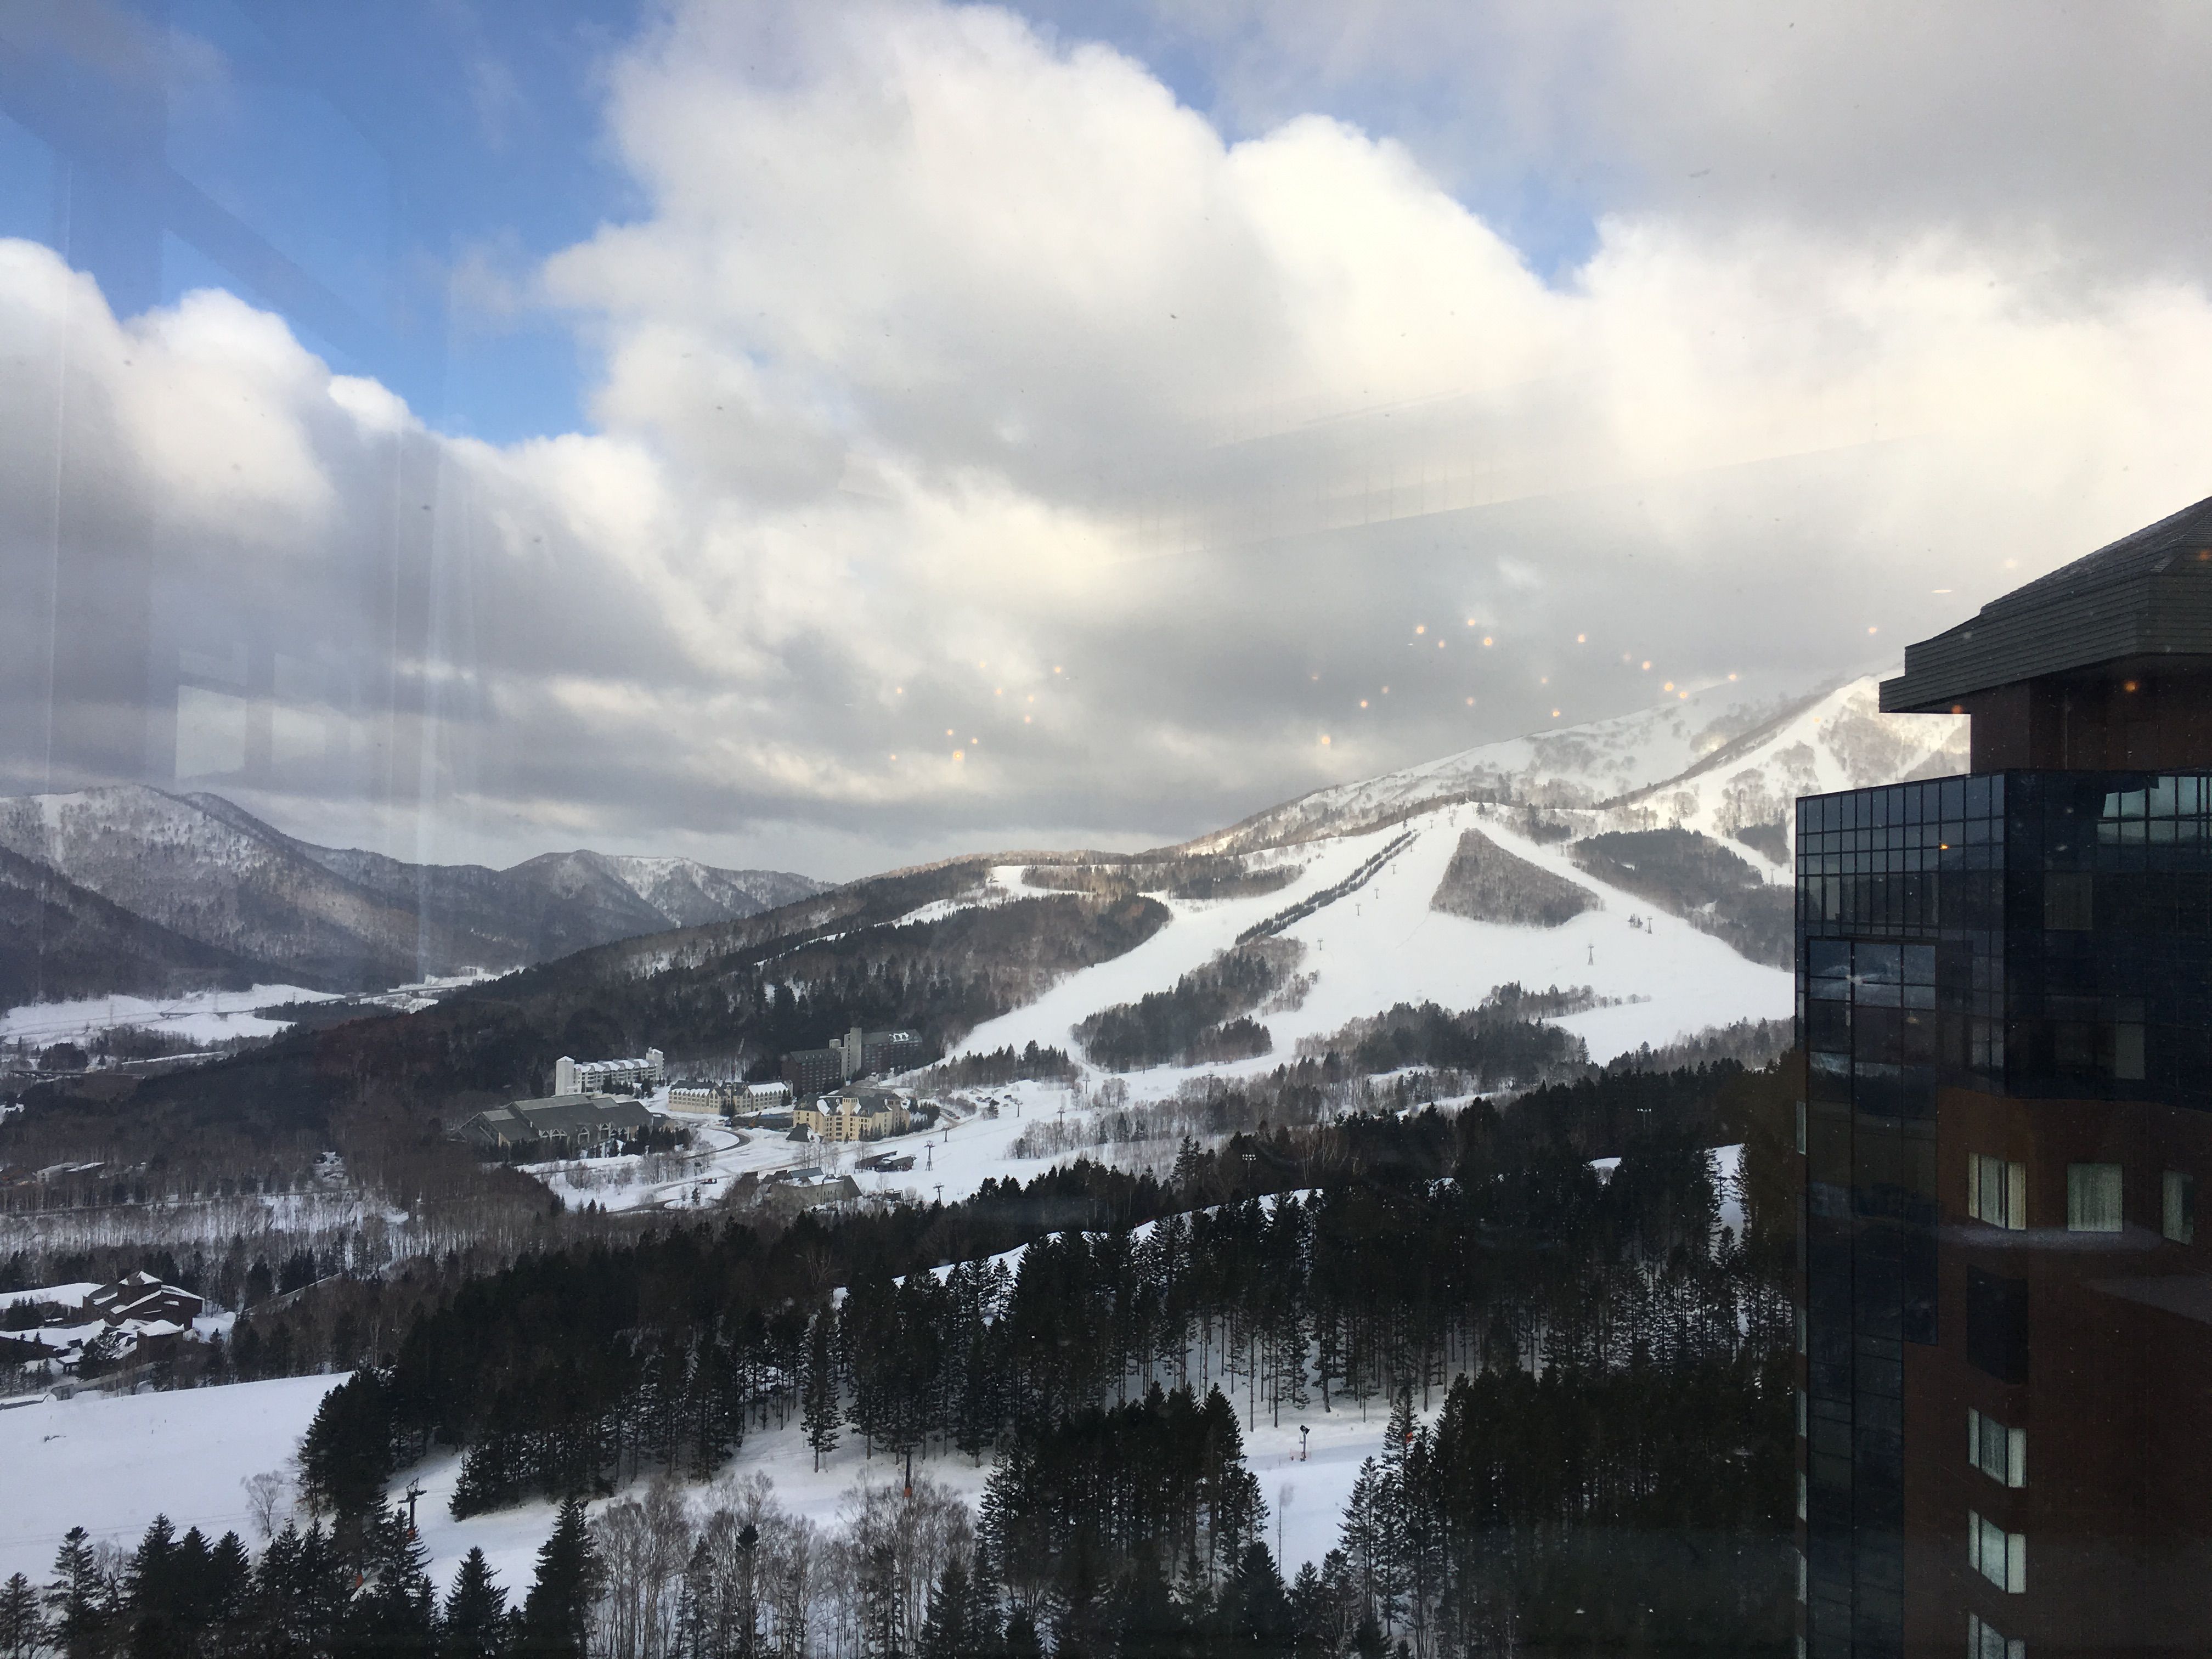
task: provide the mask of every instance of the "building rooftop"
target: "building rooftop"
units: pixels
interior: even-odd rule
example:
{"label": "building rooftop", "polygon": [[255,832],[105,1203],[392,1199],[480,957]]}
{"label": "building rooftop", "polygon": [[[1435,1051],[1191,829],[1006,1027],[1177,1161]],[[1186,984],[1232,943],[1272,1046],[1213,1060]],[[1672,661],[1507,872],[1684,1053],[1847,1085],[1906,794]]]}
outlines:
{"label": "building rooftop", "polygon": [[1966,698],[2008,684],[2148,659],[2201,657],[2212,664],[2212,497],[2106,545],[1987,604],[1974,617],[1906,649],[1905,672],[1881,686],[1881,708],[1886,712],[1951,712]]}

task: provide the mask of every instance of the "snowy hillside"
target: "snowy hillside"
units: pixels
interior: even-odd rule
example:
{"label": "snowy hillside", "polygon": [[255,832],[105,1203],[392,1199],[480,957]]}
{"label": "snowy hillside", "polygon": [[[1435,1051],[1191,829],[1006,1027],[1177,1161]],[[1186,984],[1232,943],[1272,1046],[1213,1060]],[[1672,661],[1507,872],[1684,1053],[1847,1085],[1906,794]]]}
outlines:
{"label": "snowy hillside", "polygon": [[[1626,794],[1612,803],[1603,817],[1607,828],[1681,827],[1729,841],[1744,829],[1762,824],[1792,825],[1792,804],[1798,796],[1869,787],[1916,776],[1945,775],[1966,770],[1967,720],[1962,717],[1882,714],[1879,710],[1877,680],[1870,676],[1851,680],[1743,733],[1706,755],[1679,775]],[[1777,864],[1777,878],[1788,874]]]}
{"label": "snowy hillside", "polygon": [[[1299,1039],[1322,1036],[1397,1003],[1431,1000],[1453,1010],[1474,1006],[1509,981],[1533,989],[1586,987],[1610,1003],[1561,1021],[1586,1039],[1594,1060],[1745,1018],[1785,1018],[1792,1010],[1793,982],[1789,973],[1751,962],[1684,921],[1584,874],[1557,845],[1540,845],[1518,831],[1514,810],[1461,803],[1419,812],[1387,829],[1311,841],[1295,849],[1304,866],[1291,884],[1266,894],[1206,902],[1161,897],[1174,921],[1127,955],[1066,977],[1030,1004],[978,1027],[963,1047],[976,1053],[1034,1042],[1075,1049],[1071,1028],[1097,1010],[1164,988],[1232,945],[1244,931],[1338,884],[1401,837],[1409,837],[1359,888],[1294,921],[1277,935],[1304,947],[1295,971],[1312,980],[1297,1006],[1258,1012],[1274,1040],[1273,1054],[1231,1069],[1267,1068],[1291,1054]],[[1473,921],[1431,908],[1463,830],[1475,828],[1516,857],[1589,892],[1599,902],[1557,928],[1522,927]],[[1164,1073],[1145,1077],[1147,1095],[1173,1083]]]}
{"label": "snowy hillside", "polygon": [[619,878],[675,927],[689,927],[753,915],[802,899],[823,890],[823,884],[800,874],[772,871],[723,869],[688,859],[615,855],[605,860]]}
{"label": "snowy hillside", "polygon": [[1663,702],[1623,715],[1488,744],[1377,777],[1319,790],[1188,844],[1194,852],[1237,852],[1292,843],[1375,824],[1425,805],[1473,796],[1587,808],[1636,798],[1664,824],[1672,806],[1650,804],[1669,786],[1703,777],[1693,793],[1707,811],[1720,805],[1724,790],[1758,815],[1741,817],[1741,823],[1774,821],[1788,800],[1808,787],[1837,788],[1887,781],[1927,768],[1938,772],[1965,769],[1965,720],[1880,714],[1876,708],[1877,676],[1871,674],[1807,689],[1731,679],[1678,691]]}

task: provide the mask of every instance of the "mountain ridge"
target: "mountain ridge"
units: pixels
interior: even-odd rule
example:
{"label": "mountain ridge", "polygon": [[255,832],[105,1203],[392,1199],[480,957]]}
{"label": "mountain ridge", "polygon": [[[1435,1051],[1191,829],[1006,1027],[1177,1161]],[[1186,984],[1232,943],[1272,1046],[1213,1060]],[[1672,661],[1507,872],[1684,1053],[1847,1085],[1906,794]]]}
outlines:
{"label": "mountain ridge", "polygon": [[[515,968],[614,939],[750,915],[823,890],[824,884],[787,872],[723,870],[686,859],[628,859],[583,850],[544,855],[501,871],[477,865],[417,865],[362,849],[323,848],[288,835],[217,794],[174,794],[143,785],[118,785],[70,793],[0,798],[0,848],[173,937],[208,947],[218,954],[189,973],[177,962],[174,990],[216,966],[333,989],[376,988],[467,967]],[[118,961],[118,976],[146,987],[144,969],[178,953],[164,943],[145,961]]]}

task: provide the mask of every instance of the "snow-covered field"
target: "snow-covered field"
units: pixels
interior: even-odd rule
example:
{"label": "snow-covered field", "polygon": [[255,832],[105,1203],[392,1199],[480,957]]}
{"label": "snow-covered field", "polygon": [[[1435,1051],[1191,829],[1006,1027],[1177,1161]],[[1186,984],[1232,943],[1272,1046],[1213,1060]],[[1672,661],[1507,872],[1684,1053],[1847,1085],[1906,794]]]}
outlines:
{"label": "snow-covered field", "polygon": [[314,1376],[115,1398],[52,1399],[0,1412],[0,1466],[11,1501],[0,1508],[0,1577],[19,1571],[43,1583],[64,1532],[82,1524],[97,1538],[133,1540],[156,1513],[168,1513],[181,1530],[194,1523],[212,1535],[234,1528],[252,1541],[242,1479],[280,1466],[293,1452],[323,1395],[343,1377]]}
{"label": "snow-covered field", "polygon": [[173,998],[153,1000],[122,995],[76,1001],[23,1005],[0,1014],[0,1041],[24,1040],[34,1046],[86,1039],[118,1027],[140,1027],[164,1031],[200,1045],[234,1037],[272,1036],[288,1028],[288,1022],[260,1018],[254,1009],[335,1000],[335,994],[289,985],[256,985],[247,991],[206,991]]}
{"label": "snow-covered field", "polygon": [[[712,1205],[747,1171],[763,1177],[786,1171],[851,1176],[866,1195],[929,1200],[953,1201],[971,1195],[984,1180],[1015,1174],[1025,1179],[1048,1167],[1048,1160],[1016,1160],[1010,1149],[1024,1129],[1066,1106],[1070,1093],[1062,1086],[1030,1081],[961,1092],[973,1112],[952,1105],[933,1129],[854,1146],[793,1142],[780,1130],[732,1129],[716,1120],[684,1114],[671,1114],[671,1123],[691,1128],[696,1142],[690,1156],[648,1155],[521,1165],[574,1207],[593,1202],[610,1211],[704,1208]],[[879,1155],[913,1156],[915,1166],[908,1171],[878,1172],[860,1169],[860,1160]],[[995,1106],[1000,1116],[985,1115],[984,1106]],[[652,1103],[665,1109],[665,1091]]]}
{"label": "snow-covered field", "polygon": [[[75,1524],[127,1547],[156,1514],[167,1514],[179,1532],[194,1524],[212,1537],[233,1528],[257,1549],[243,1481],[257,1473],[283,1470],[323,1395],[343,1376],[325,1376],[111,1399],[87,1395],[0,1411],[0,1464],[12,1502],[0,1514],[0,1578],[16,1571],[43,1583],[64,1534]],[[1247,1459],[1281,1528],[1288,1562],[1316,1559],[1335,1544],[1340,1517],[1362,1459],[1379,1453],[1385,1413],[1370,1404],[1370,1412],[1309,1410],[1272,1426],[1264,1415],[1246,1434]],[[469,1547],[481,1547],[511,1590],[527,1586],[535,1553],[551,1527],[554,1504],[542,1501],[456,1522],[448,1510],[459,1460],[448,1453],[399,1476],[394,1492],[417,1479],[424,1490],[416,1514],[435,1577],[446,1582]],[[865,1460],[856,1440],[841,1445],[817,1474],[795,1419],[782,1430],[750,1435],[720,1479],[767,1474],[782,1505],[826,1527],[836,1524],[844,1495],[858,1483],[895,1481],[902,1468],[887,1456]],[[957,1455],[917,1461],[915,1469],[976,1502],[991,1470]],[[1310,1427],[1307,1461],[1300,1462],[1299,1422]],[[711,1484],[689,1488],[697,1504],[711,1503]]]}

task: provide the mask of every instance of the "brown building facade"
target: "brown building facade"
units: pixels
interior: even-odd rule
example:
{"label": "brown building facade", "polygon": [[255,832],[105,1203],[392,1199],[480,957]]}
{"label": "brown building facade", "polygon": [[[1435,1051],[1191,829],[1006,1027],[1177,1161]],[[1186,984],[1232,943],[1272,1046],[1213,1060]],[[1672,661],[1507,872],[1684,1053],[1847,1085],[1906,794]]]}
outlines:
{"label": "brown building facade", "polygon": [[2194,1210],[2212,1170],[2212,502],[2139,532],[1987,607],[1973,621],[1908,652],[1905,674],[1883,687],[1886,709],[1973,715],[1973,774],[1802,800],[1798,817],[1800,1037],[1807,1054],[1803,1237],[1805,1647],[1814,1656],[1960,1655],[1984,1659],[2203,1653],[2212,1647],[2212,1273]]}

